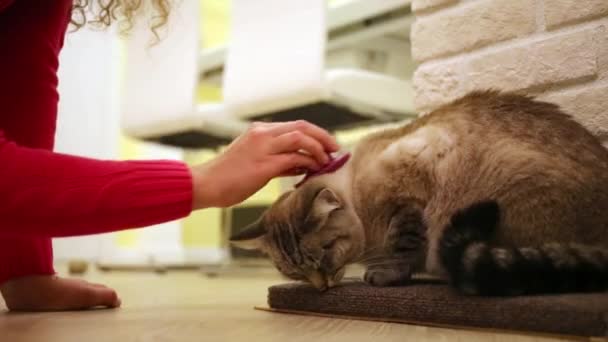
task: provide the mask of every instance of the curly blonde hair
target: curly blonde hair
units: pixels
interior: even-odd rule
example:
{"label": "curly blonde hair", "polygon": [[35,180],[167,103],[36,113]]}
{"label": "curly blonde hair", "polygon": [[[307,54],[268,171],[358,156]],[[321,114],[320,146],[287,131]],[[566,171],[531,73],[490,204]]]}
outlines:
{"label": "curly blonde hair", "polygon": [[134,21],[140,12],[148,11],[146,7],[151,7],[152,11],[149,25],[151,30],[157,39],[159,39],[159,30],[167,23],[171,7],[170,0],[74,0],[71,22],[74,26],[76,30],[84,26],[88,23],[98,27],[108,27],[117,21],[121,33],[127,33],[133,27]]}

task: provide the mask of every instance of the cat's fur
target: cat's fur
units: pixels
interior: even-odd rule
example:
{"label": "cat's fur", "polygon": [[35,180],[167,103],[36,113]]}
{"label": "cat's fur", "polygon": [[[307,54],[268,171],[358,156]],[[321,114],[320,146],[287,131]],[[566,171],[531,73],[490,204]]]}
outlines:
{"label": "cat's fur", "polygon": [[406,285],[413,272],[428,272],[448,279],[458,288],[467,293],[504,295],[558,291],[604,290],[608,284],[608,152],[594,136],[554,105],[523,96],[488,91],[473,93],[399,128],[385,130],[368,136],[358,143],[350,161],[336,173],[313,178],[297,189],[284,194],[250,229],[230,239],[240,247],[260,249],[267,253],[281,272],[291,278],[308,280],[321,290],[340,281],[346,264],[362,262],[368,266],[364,279],[372,285]]}

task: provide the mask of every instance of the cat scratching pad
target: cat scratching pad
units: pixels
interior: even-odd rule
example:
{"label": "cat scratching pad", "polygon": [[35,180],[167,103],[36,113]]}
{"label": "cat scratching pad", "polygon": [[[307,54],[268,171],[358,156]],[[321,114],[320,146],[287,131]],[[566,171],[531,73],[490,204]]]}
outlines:
{"label": "cat scratching pad", "polygon": [[591,337],[608,337],[608,293],[551,295],[515,297],[481,297],[461,295],[445,284],[429,283],[417,283],[403,287],[372,287],[358,281],[351,281],[322,293],[307,284],[293,283],[269,287],[268,302],[271,311],[382,321],[461,328],[483,328],[496,330],[517,331]]}

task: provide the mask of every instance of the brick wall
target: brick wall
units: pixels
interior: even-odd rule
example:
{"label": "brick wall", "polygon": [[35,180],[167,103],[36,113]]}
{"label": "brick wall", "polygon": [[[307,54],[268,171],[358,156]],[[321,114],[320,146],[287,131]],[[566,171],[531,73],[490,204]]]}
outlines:
{"label": "brick wall", "polygon": [[413,0],[412,8],[417,18],[412,28],[411,36],[413,57],[420,64],[414,75],[415,105],[421,111],[429,110],[474,90],[491,88],[535,94],[541,98],[559,104],[599,136],[608,142],[608,0]]}

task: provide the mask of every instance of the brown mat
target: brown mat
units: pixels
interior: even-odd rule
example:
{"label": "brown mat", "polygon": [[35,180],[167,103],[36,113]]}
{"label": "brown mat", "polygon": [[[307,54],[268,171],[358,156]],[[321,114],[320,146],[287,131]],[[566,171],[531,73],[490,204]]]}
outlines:
{"label": "brown mat", "polygon": [[271,309],[290,312],[306,312],[394,322],[404,322],[418,324],[466,327],[592,337],[608,337],[608,293],[534,296],[501,298],[462,296],[444,284],[420,283],[404,287],[370,287],[360,282],[353,281],[322,293],[306,284],[293,283],[269,287],[268,302]]}

